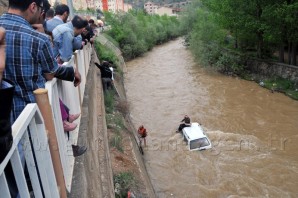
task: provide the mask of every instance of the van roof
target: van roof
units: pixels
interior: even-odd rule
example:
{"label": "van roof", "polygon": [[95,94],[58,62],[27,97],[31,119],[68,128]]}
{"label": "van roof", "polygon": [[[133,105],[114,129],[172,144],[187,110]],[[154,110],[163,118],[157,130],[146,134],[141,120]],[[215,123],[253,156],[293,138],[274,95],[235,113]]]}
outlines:
{"label": "van roof", "polygon": [[202,138],[207,136],[204,133],[202,127],[197,123],[195,122],[191,124],[191,127],[187,127],[183,128],[183,129],[188,137],[189,137],[190,141],[191,140]]}

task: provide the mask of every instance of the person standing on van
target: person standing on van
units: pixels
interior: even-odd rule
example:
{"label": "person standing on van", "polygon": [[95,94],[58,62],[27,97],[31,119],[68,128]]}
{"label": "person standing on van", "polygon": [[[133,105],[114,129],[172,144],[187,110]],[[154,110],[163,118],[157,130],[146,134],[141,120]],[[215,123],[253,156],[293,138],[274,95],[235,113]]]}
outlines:
{"label": "person standing on van", "polygon": [[145,129],[143,125],[141,125],[138,129],[139,138],[142,138],[144,141],[144,146],[146,146],[146,138],[147,134],[146,127]]}
{"label": "person standing on van", "polygon": [[183,119],[180,121],[182,122],[179,126],[177,131],[175,132],[182,132],[182,129],[186,127],[190,127],[191,125],[191,121],[188,115],[185,115]]}

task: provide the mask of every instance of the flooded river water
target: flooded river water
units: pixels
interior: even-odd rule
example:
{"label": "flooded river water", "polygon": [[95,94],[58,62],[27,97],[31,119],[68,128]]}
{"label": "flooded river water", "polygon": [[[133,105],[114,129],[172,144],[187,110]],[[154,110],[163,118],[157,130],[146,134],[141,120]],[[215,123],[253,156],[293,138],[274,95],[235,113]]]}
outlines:
{"label": "flooded river water", "polygon": [[[190,52],[182,44],[182,40],[177,39],[154,49],[142,57],[127,63],[127,72],[125,76],[125,84],[133,122],[137,128],[141,123],[147,128],[148,134],[144,158],[149,175],[158,197],[279,197],[298,197],[298,102],[291,99],[279,93],[272,93],[255,83],[223,75],[204,69],[195,63]],[[180,134],[174,133],[185,113],[189,115],[192,121],[201,123],[214,147],[210,150],[189,152]]]}

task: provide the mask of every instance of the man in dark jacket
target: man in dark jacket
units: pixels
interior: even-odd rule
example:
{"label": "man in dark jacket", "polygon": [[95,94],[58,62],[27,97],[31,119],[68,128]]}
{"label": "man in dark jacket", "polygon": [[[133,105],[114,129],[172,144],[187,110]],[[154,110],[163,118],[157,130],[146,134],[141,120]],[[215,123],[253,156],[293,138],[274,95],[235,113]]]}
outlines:
{"label": "man in dark jacket", "polygon": [[102,64],[95,63],[96,66],[100,69],[101,73],[101,77],[102,81],[103,89],[105,91],[108,89],[112,89],[112,83],[113,73],[111,69],[110,68],[110,63],[106,61],[103,61]]}
{"label": "man in dark jacket", "polygon": [[191,122],[189,117],[186,115],[185,115],[183,119],[184,120],[181,120],[182,123],[180,125],[177,131],[178,132],[182,132],[182,129],[186,127],[190,127],[191,126]]}

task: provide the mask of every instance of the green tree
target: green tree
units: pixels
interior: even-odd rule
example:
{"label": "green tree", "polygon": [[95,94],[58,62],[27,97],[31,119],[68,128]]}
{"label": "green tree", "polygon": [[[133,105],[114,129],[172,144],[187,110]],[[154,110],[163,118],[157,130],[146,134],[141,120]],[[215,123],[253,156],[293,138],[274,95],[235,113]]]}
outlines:
{"label": "green tree", "polygon": [[[206,38],[216,40],[210,40],[211,44],[222,48],[229,47],[233,47],[243,52],[247,55],[254,55],[261,58],[271,57],[275,51],[279,51],[280,56],[279,60],[284,63],[284,48],[288,47],[288,63],[296,65],[296,61],[298,37],[298,28],[297,24],[298,12],[298,4],[297,0],[252,0],[248,1],[236,0],[197,0],[184,12],[182,17],[184,25],[182,25],[183,30],[187,35],[187,39],[192,39],[192,42],[197,42],[206,43]],[[200,28],[203,24],[201,20],[205,20],[210,25],[204,24],[207,26],[212,26],[208,34],[205,34],[205,37],[197,36],[207,31],[202,28]],[[226,32],[225,42],[218,42],[219,37],[210,38],[211,35],[222,35],[215,32]],[[198,42],[192,38],[204,39]],[[233,45],[230,44],[233,40]]]}
{"label": "green tree", "polygon": [[125,59],[130,59],[139,56],[152,48],[154,45],[162,43],[174,38],[180,35],[179,22],[175,17],[153,15],[147,15],[144,11],[136,10],[132,10],[127,13],[119,13],[115,14],[107,13],[105,15],[106,21],[110,24],[112,28],[106,32],[109,36],[115,39],[121,49]]}

